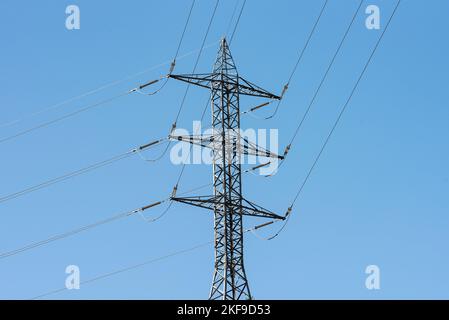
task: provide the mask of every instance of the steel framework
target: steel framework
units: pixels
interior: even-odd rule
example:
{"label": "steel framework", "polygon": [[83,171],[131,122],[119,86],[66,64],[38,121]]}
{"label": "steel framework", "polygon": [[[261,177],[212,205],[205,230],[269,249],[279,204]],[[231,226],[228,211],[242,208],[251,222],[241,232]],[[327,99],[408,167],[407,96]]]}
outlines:
{"label": "steel framework", "polygon": [[243,215],[285,220],[284,218],[245,199],[242,195],[241,158],[245,155],[261,156],[271,158],[282,159],[283,157],[261,148],[240,136],[240,119],[239,96],[244,95],[274,99],[280,99],[280,97],[272,94],[239,76],[228,46],[227,41],[223,37],[212,73],[202,74],[176,75],[172,74],[168,77],[206,88],[211,90],[212,123],[213,133],[209,135],[189,136],[182,136],[170,135],[171,140],[184,141],[211,149],[213,161],[213,178],[214,184],[212,196],[179,197],[173,196],[171,200],[212,210],[214,211],[215,258],[213,279],[209,299],[222,299],[227,300],[252,299],[245,271],[243,259]]}

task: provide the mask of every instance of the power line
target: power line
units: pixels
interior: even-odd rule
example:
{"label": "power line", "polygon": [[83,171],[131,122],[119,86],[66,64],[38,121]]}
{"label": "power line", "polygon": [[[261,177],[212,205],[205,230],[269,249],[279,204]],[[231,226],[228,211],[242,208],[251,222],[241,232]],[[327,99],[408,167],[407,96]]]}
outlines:
{"label": "power line", "polygon": [[346,30],[343,37],[340,42],[327,68],[309,104],[294,133],[289,143],[290,146],[295,139],[307,116],[317,97],[336,59],[343,45],[343,44],[347,37],[352,26],[363,3],[363,0],[361,0],[351,20],[351,21]]}
{"label": "power line", "polygon": [[0,144],[11,140],[43,128],[47,127],[51,125],[64,120],[75,116],[79,114],[100,106],[115,100],[131,93],[131,90],[126,92],[122,93],[113,97],[109,98],[93,104],[88,105],[82,108],[62,116],[46,122],[40,124],[7,137],[0,139]]}
{"label": "power line", "polygon": [[55,184],[86,173],[100,168],[111,164],[121,160],[129,157],[141,151],[157,145],[165,141],[165,139],[160,139],[138,147],[123,153],[90,165],[89,165],[77,170],[69,172],[55,178],[50,179],[38,184],[13,193],[7,195],[0,198],[0,203],[2,203],[30,193],[50,186]]}
{"label": "power line", "polygon": [[[351,20],[330,62],[316,90],[315,91],[313,96],[295,130],[285,150],[284,157],[289,152],[297,135],[309,113],[309,112],[314,104],[323,85],[326,80],[329,73],[348,35],[350,30],[353,25],[359,11],[363,3],[363,0],[361,0],[353,15]],[[286,158],[278,165],[277,171],[282,167],[285,162]]]}
{"label": "power line", "polygon": [[328,3],[328,0],[325,0],[325,1],[315,22],[309,34],[305,44],[300,52],[300,53],[292,71],[285,86],[284,87],[282,95],[281,93],[281,98],[278,102],[276,107],[273,113],[269,116],[265,118],[267,120],[273,118],[277,113],[282,101],[283,96],[289,87],[291,81],[299,65],[308,46],[321,18],[326,7]]}
{"label": "power line", "polygon": [[[226,34],[228,34],[231,25],[237,9],[239,1],[237,0],[227,28]],[[208,94],[208,98],[204,107],[201,116],[200,120],[201,124],[204,118],[208,107],[210,103],[211,96],[209,95]],[[186,164],[184,163],[182,167],[175,186],[174,188],[178,188],[181,179],[183,175],[185,170]],[[233,30],[233,35],[234,35],[237,29],[238,24],[246,2],[246,0],[243,1],[245,1],[242,6],[240,12],[240,13]],[[190,155],[190,150],[189,152],[189,157]],[[193,133],[196,134],[200,134],[198,133]]]}
{"label": "power line", "polygon": [[228,35],[231,27],[232,23],[233,20],[238,7],[239,1],[240,0],[235,0],[235,4],[233,9],[232,14],[227,27],[226,32],[225,34]]}
{"label": "power line", "polygon": [[[215,5],[207,27],[206,32],[203,38],[200,51],[199,52],[194,65],[192,73],[194,73],[195,72],[202,54],[202,49],[204,46],[211,28],[220,0],[217,0]],[[188,83],[180,106],[177,113],[174,123],[175,125],[178,121],[179,117],[184,105],[190,86]]]}
{"label": "power line", "polygon": [[[210,31],[217,9],[220,0],[217,0],[215,5],[207,27],[206,32],[203,38],[202,44],[197,56],[193,69],[193,73],[195,72],[202,54],[202,49],[204,45]],[[190,84],[187,84],[186,89],[185,91],[179,107],[174,121],[171,127],[170,132],[171,134],[176,127],[181,113],[181,112],[183,108],[190,88]],[[157,161],[164,157],[171,145],[171,140],[167,145],[166,147],[160,155],[155,159],[152,161]]]}
{"label": "power line", "polygon": [[[43,240],[33,242],[19,248],[9,251],[0,254],[0,259],[2,259],[13,256],[32,249],[37,248],[56,241],[61,240],[66,238],[80,233],[123,218],[136,214],[136,213],[141,214],[148,209],[153,208],[162,204],[169,200],[169,198],[165,198],[167,199],[160,200],[149,205],[145,206],[139,208],[117,214],[95,222],[90,224],[79,227],[73,229],[50,237]],[[206,187],[211,185],[212,183],[207,184],[199,186],[183,192],[180,194],[187,194],[192,192]],[[142,216],[146,222],[154,222],[160,219],[166,212],[153,219],[147,219]]]}
{"label": "power line", "polygon": [[83,226],[51,237],[47,239],[31,243],[20,248],[6,252],[0,254],[0,259],[2,259],[13,256],[18,254],[50,243],[59,240],[75,235],[83,231],[85,231],[117,220],[128,216],[133,214],[137,212],[137,210],[133,210],[131,211],[123,212],[108,218],[98,221],[94,223]]}
{"label": "power line", "polygon": [[[320,158],[330,139],[343,115],[356,90],[368,67],[374,55],[378,48],[380,43],[392,20],[402,0],[398,0],[396,5],[385,26],[371,53],[360,74],[348,98],[344,104],[338,116],[325,140],[320,150],[302,183],[301,183],[297,192],[290,206],[289,210],[291,210],[299,197],[310,176],[312,172],[316,166]],[[271,239],[279,235],[280,232],[284,229],[286,224],[288,223],[289,219],[286,219],[282,227]]]}
{"label": "power line", "polygon": [[[185,35],[187,27],[189,23],[195,3],[195,0],[193,0],[185,23],[183,29],[176,51],[176,52],[170,66],[169,73],[170,74],[172,73],[175,67],[177,61],[177,57]],[[146,94],[148,95],[153,95],[159,92],[165,87],[169,80],[168,76],[162,85],[156,90],[151,93]]]}
{"label": "power line", "polygon": [[[132,265],[110,272],[102,274],[84,281],[80,281],[80,285],[84,285],[122,273],[130,271],[147,265],[179,255],[191,252],[214,243],[214,240],[210,241],[207,241],[189,248],[177,251],[169,254],[143,261],[143,262]],[[30,299],[31,300],[35,300],[43,298],[47,296],[63,292],[68,288],[64,287],[59,289],[54,290],[41,294]],[[243,231],[244,233],[251,232],[258,229],[262,228],[275,222],[275,221],[264,223],[265,224],[258,225]]]}
{"label": "power line", "polygon": [[[26,114],[19,118],[4,123],[0,125],[0,128],[2,128],[14,125],[23,121],[26,119],[31,118],[66,105],[70,103],[78,100],[92,95],[108,88],[115,86],[133,79],[155,70],[166,65],[168,65],[174,61],[172,60],[167,60],[167,61],[160,63],[146,69],[120,79],[107,83],[96,88],[83,93],[60,102],[44,108],[38,111]],[[200,49],[196,49],[186,53],[178,57],[177,56],[177,60],[183,59],[193,54],[197,53]],[[208,44],[203,49],[209,48],[215,45],[219,41],[215,41]]]}
{"label": "power line", "polygon": [[231,36],[230,39],[229,43],[231,44],[233,39],[238,26],[244,9],[245,5],[247,0],[244,0],[244,1],[240,10],[240,12],[235,25]]}
{"label": "power line", "polygon": [[188,16],[185,23],[180,39],[177,47],[175,55],[173,60],[176,61],[178,55],[184,38],[186,31],[187,27],[189,23],[194,6],[196,1],[194,0],[193,0],[191,6],[189,10]]}
{"label": "power line", "polygon": [[[179,255],[194,251],[211,244],[215,241],[208,241],[198,245],[182,250],[174,252],[170,254],[147,260],[140,263],[136,264],[120,269],[100,275],[82,282],[81,280],[80,285],[84,285],[125,272],[150,264],[173,257]],[[51,295],[65,291],[68,288],[64,287],[56,290],[50,291],[46,293],[31,298],[31,300],[35,300]]]}

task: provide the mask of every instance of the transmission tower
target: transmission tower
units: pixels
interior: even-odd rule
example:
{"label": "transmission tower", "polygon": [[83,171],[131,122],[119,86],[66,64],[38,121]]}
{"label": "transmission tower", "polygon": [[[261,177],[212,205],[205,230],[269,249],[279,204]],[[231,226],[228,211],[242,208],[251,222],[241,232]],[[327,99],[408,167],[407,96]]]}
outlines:
{"label": "transmission tower", "polygon": [[171,200],[211,210],[214,212],[214,234],[215,258],[213,279],[209,299],[235,300],[252,298],[243,262],[243,216],[250,216],[270,218],[272,223],[273,219],[280,220],[286,219],[245,199],[242,194],[242,175],[241,164],[242,156],[253,156],[282,159],[283,157],[258,146],[240,135],[240,119],[239,96],[244,95],[280,100],[280,97],[268,92],[239,76],[228,46],[227,41],[223,37],[212,73],[171,75],[169,77],[211,90],[212,124],[212,134],[183,136],[170,134],[170,139],[179,141],[183,141],[211,149],[213,164],[213,196],[177,197],[173,195]]}

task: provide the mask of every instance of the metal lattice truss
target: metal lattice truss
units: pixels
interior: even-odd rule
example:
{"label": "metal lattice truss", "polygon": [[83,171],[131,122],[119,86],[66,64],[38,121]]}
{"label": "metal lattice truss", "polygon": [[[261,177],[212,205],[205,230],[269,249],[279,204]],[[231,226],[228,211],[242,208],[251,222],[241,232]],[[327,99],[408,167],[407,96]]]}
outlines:
{"label": "metal lattice truss", "polygon": [[223,38],[212,73],[204,74],[180,75],[170,75],[169,77],[202,87],[211,90],[212,124],[213,134],[200,136],[170,136],[174,140],[184,141],[212,149],[214,190],[213,196],[179,197],[171,197],[172,200],[212,210],[214,211],[215,256],[213,280],[209,298],[229,300],[252,299],[246,276],[243,260],[243,216],[251,216],[275,219],[285,219],[280,216],[244,199],[242,195],[241,170],[241,154],[270,157],[281,159],[283,158],[243,139],[236,133],[240,131],[240,120],[239,95],[244,95],[275,99],[281,98],[249,82],[239,76],[225,39]]}
{"label": "metal lattice truss", "polygon": [[275,158],[283,161],[284,157],[263,148],[243,137],[235,130],[231,129],[223,133],[220,132],[211,134],[195,135],[171,135],[168,137],[172,140],[181,141],[211,149],[216,153],[220,153],[222,150],[223,141],[226,145],[226,150],[227,152],[225,156],[226,162],[229,162],[233,160],[233,153],[235,149],[240,159],[242,155],[250,155],[260,157]]}
{"label": "metal lattice truss", "polygon": [[269,92],[248,81],[241,77],[231,77],[226,75],[218,80],[215,73],[204,73],[206,74],[184,75],[186,74],[176,75],[168,75],[168,77],[200,86],[200,87],[207,88],[225,86],[229,89],[235,90],[241,95],[253,96],[279,100],[280,97]]}
{"label": "metal lattice truss", "polygon": [[[241,212],[242,215],[251,216],[284,220],[285,218],[274,213],[245,199],[242,199]],[[216,203],[221,203],[223,199],[213,195],[211,196],[203,196],[181,197],[174,198],[179,202],[207,209],[214,210]]]}

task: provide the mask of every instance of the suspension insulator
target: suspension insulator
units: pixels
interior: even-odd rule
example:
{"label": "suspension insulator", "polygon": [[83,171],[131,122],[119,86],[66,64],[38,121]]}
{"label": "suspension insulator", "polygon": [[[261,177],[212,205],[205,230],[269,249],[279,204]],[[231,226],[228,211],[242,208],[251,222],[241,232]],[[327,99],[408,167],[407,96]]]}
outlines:
{"label": "suspension insulator", "polygon": [[170,132],[171,133],[175,130],[177,125],[175,121],[172,125]]}
{"label": "suspension insulator", "polygon": [[292,210],[292,206],[290,206],[287,210],[287,211],[284,216],[284,218],[286,218],[291,214]]}
{"label": "suspension insulator", "polygon": [[159,201],[157,202],[156,202],[152,204],[145,206],[141,208],[141,211],[143,211],[156,206],[160,205],[162,202],[163,201]]}
{"label": "suspension insulator", "polygon": [[140,90],[146,87],[158,82],[160,80],[158,79],[154,80],[153,80],[145,84],[139,86],[138,89]]}
{"label": "suspension insulator", "polygon": [[163,140],[156,140],[154,141],[153,141],[147,144],[143,145],[139,147],[138,146],[138,150],[142,150],[154,145],[162,141]]}
{"label": "suspension insulator", "polygon": [[171,197],[174,198],[172,197],[176,197],[176,196],[178,185],[175,185],[172,191]]}
{"label": "suspension insulator", "polygon": [[287,83],[283,88],[281,95],[280,94],[280,99],[282,99],[285,93],[288,89],[289,88],[289,84]]}
{"label": "suspension insulator", "polygon": [[169,71],[169,75],[171,75],[174,70],[176,63],[176,59],[174,59],[171,63]]}
{"label": "suspension insulator", "polygon": [[262,167],[269,165],[271,162],[266,162],[268,163],[261,164],[251,168],[251,170],[256,170]]}
{"label": "suspension insulator", "polygon": [[255,226],[254,229],[255,230],[256,230],[269,225],[275,222],[273,221],[269,221],[271,222],[267,222],[260,225]]}
{"label": "suspension insulator", "polygon": [[250,112],[254,111],[270,104],[272,102],[270,101],[268,102],[266,102],[256,106],[250,109]]}
{"label": "suspension insulator", "polygon": [[283,157],[284,156],[285,157],[288,153],[291,147],[291,144],[290,144],[288,145],[287,145],[284,151]]}

